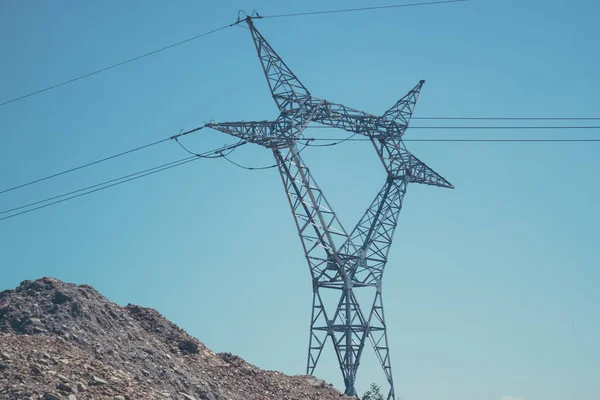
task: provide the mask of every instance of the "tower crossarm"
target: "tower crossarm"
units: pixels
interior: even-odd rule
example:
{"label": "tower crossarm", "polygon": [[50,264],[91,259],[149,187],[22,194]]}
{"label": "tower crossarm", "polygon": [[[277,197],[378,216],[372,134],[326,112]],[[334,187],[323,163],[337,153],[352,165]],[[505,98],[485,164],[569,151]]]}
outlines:
{"label": "tower crossarm", "polygon": [[392,138],[384,139],[376,139],[372,138],[371,140],[388,174],[388,178],[396,180],[405,180],[410,183],[417,183],[453,189],[453,185],[407,150],[403,142],[399,139]]}
{"label": "tower crossarm", "polygon": [[314,116],[318,109],[318,106],[307,112],[304,110],[293,113],[281,113],[279,117],[273,121],[228,122],[219,123],[217,122],[210,122],[204,126],[229,134],[249,142],[261,145],[268,148],[287,148],[297,140],[309,123],[313,120]]}
{"label": "tower crossarm", "polygon": [[309,107],[316,109],[313,121],[327,126],[344,130],[348,132],[361,134],[369,137],[373,136],[388,135],[390,131],[400,131],[403,127],[393,123],[386,125],[381,122],[381,117],[348,107],[342,104],[330,102],[330,101],[313,98]]}
{"label": "tower crossarm", "polygon": [[373,138],[401,138],[404,134],[408,126],[422,87],[425,81],[421,80],[418,84],[381,116],[370,114],[341,104],[318,99],[313,97],[309,103],[310,107],[319,107],[319,109],[315,114],[314,121],[325,125],[342,129],[349,132],[361,134]]}
{"label": "tower crossarm", "polygon": [[281,142],[284,136],[280,132],[285,132],[290,130],[292,125],[291,121],[254,121],[250,122],[210,122],[205,126],[241,139],[245,141],[261,145],[265,147],[277,147]]}

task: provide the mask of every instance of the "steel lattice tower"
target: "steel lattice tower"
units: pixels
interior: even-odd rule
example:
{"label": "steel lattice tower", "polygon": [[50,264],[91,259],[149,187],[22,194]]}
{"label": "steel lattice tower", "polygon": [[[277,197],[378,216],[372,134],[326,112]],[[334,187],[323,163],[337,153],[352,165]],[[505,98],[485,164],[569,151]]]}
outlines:
{"label": "steel lattice tower", "polygon": [[[255,27],[250,16],[246,20],[273,98],[280,111],[279,117],[271,121],[208,123],[208,127],[265,147],[273,152],[287,195],[310,270],[313,284],[313,297],[307,369],[308,374],[313,374],[328,337],[333,344],[345,383],[345,394],[356,397],[355,380],[365,344],[369,341],[375,352],[389,384],[388,400],[394,400],[395,397],[382,295],[382,279],[394,233],[408,183],[418,183],[448,188],[454,188],[450,183],[409,152],[402,141],[424,81],[420,82],[383,115],[377,116],[314,97],[298,79]],[[305,128],[311,122],[342,129],[349,132],[363,135],[370,139],[387,173],[383,186],[363,216],[350,233],[345,230],[300,155],[297,145]],[[360,305],[355,292],[370,289],[373,296],[372,303]],[[328,305],[323,291],[335,291],[337,302]]]}

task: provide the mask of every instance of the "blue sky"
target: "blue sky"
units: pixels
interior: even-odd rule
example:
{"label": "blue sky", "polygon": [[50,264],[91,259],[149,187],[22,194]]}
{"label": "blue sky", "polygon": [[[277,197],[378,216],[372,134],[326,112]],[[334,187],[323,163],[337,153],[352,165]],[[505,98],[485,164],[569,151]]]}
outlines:
{"label": "blue sky", "polygon": [[[407,400],[566,399],[590,400],[600,398],[600,322],[598,254],[599,221],[597,176],[599,143],[408,143],[409,149],[456,185],[455,191],[414,185],[409,188],[386,272],[384,291],[397,395]],[[296,374],[304,373],[311,298],[310,278],[277,171],[248,172],[221,160],[202,160],[192,164],[0,223],[0,289],[15,287],[21,280],[47,276],[93,285],[113,301],[154,307],[216,351],[230,351],[261,367]],[[422,79],[427,79],[414,116],[598,116],[600,8],[594,1],[531,1],[471,1],[459,4],[260,21],[255,24],[313,94],[379,115]],[[0,188],[5,188],[194,128],[209,120],[267,119],[278,115],[246,29],[232,28],[119,68],[0,108]],[[229,2],[25,2],[0,2],[0,102],[233,22],[239,9],[269,14],[374,5],[358,0],[292,3],[258,0]],[[386,177],[369,144],[357,142],[331,148],[309,149],[303,155],[347,229],[358,219]],[[2,210],[187,156],[172,142],[133,155],[0,196]],[[501,138],[596,137],[597,131],[408,131],[406,138]],[[203,152],[234,140],[206,130],[184,140],[194,150]],[[258,166],[273,163],[267,150],[246,145],[231,156],[235,161]],[[373,357],[366,353],[358,378],[358,392],[383,379]],[[342,387],[332,348],[328,347],[316,374]],[[313,132],[324,137],[334,132]]]}

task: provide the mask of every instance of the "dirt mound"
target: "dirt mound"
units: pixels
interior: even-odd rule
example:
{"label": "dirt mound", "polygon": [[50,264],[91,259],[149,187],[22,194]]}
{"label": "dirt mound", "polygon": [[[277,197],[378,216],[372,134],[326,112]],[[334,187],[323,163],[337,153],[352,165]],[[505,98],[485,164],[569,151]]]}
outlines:
{"label": "dirt mound", "polygon": [[109,301],[90,286],[68,284],[52,278],[44,278],[34,281],[24,281],[16,289],[0,292],[0,399],[122,399],[249,400],[253,399],[302,400],[316,399],[331,400],[348,398],[324,382],[308,376],[287,376],[278,372],[262,370],[229,353],[216,354],[154,310],[133,305],[121,307]]}

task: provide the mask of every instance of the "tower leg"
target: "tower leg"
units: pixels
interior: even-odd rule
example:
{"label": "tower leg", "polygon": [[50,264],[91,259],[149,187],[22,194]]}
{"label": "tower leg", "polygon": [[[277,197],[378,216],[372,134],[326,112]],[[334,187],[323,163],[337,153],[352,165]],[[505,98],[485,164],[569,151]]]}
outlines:
{"label": "tower leg", "polygon": [[389,347],[387,333],[387,328],[385,320],[381,286],[379,286],[376,295],[370,315],[368,336],[370,341],[388,381],[389,389],[387,400],[395,400],[394,385],[391,364]]}
{"label": "tower leg", "polygon": [[312,309],[310,331],[309,345],[307,365],[307,374],[312,376],[317,365],[326,342],[328,334],[328,328],[329,324],[327,320],[325,309],[316,285],[313,294]]}

